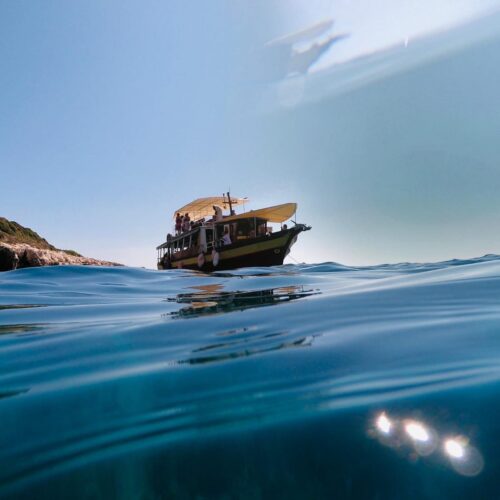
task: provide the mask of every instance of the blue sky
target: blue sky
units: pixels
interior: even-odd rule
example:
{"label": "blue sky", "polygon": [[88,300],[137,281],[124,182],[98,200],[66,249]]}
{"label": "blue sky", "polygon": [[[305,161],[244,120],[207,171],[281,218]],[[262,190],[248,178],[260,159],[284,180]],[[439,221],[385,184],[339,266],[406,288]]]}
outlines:
{"label": "blue sky", "polygon": [[237,84],[247,47],[245,8],[233,8],[230,2],[213,2],[206,9],[189,2],[133,2],[121,1],[53,2],[2,2],[0,20],[0,60],[3,68],[0,78],[0,159],[3,183],[0,210],[2,214],[34,228],[58,246],[75,248],[85,254],[143,265],[154,265],[154,247],[169,229],[171,212],[191,198],[227,189],[228,180],[222,182],[211,173],[210,168],[226,169],[218,160],[228,128],[231,106],[237,107]]}
{"label": "blue sky", "polygon": [[[252,208],[288,201],[299,202],[299,220],[314,225],[291,253],[298,261],[334,260],[349,264],[439,259],[499,252],[498,221],[499,154],[498,143],[498,63],[499,38],[494,36],[408,68],[372,82],[357,81],[356,88],[299,105],[263,113],[256,111],[263,85],[253,76],[254,56],[265,41],[329,17],[337,17],[335,29],[351,31],[352,37],[319,61],[316,70],[361,54],[371,48],[377,51],[401,42],[401,33],[422,34],[458,23],[498,5],[494,2],[443,2],[437,22],[422,14],[416,23],[414,9],[405,10],[388,0],[374,10],[374,2],[217,2],[50,1],[42,2],[3,2],[0,6],[0,156],[1,179],[0,214],[31,227],[61,248],[73,248],[86,255],[150,267],[155,266],[155,247],[170,229],[172,211],[198,196],[219,194],[228,189],[253,200]],[[324,86],[337,78],[334,71],[323,71]],[[419,13],[432,8],[431,2],[419,2]],[[388,23],[395,15],[400,23]],[[310,76],[298,81],[308,84]]]}

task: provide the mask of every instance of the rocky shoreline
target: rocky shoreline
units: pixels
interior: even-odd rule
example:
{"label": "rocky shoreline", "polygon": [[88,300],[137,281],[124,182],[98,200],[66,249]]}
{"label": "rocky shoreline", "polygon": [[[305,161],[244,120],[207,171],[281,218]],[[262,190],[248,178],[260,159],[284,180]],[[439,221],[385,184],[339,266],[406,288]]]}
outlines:
{"label": "rocky shoreline", "polygon": [[72,255],[61,250],[39,249],[26,244],[12,244],[0,243],[0,271],[6,271],[29,267],[53,266],[58,265],[83,265],[106,266],[121,266],[121,264],[84,257]]}
{"label": "rocky shoreline", "polygon": [[121,266],[121,264],[81,256],[77,252],[57,249],[43,238],[29,228],[26,228],[15,222],[0,217],[0,271],[7,271],[29,267],[53,266],[60,265],[82,265],[105,266]]}

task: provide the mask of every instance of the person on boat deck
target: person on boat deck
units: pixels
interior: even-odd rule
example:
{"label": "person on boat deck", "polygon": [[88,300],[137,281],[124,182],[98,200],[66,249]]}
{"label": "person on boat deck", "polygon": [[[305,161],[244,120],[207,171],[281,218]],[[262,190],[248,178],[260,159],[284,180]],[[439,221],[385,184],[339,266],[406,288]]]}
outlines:
{"label": "person on boat deck", "polygon": [[222,209],[218,206],[213,206],[214,212],[214,220],[217,222],[221,221],[223,218]]}
{"label": "person on boat deck", "polygon": [[183,219],[179,212],[177,213],[175,221],[175,230],[176,234],[180,234],[182,229],[182,223]]}
{"label": "person on boat deck", "polygon": [[229,233],[229,229],[227,226],[224,230],[224,235],[223,233],[222,241],[223,245],[230,245],[231,243],[231,239]]}
{"label": "person on boat deck", "polygon": [[182,229],[185,233],[186,232],[190,230],[190,218],[188,213],[186,213],[183,218],[182,223]]}

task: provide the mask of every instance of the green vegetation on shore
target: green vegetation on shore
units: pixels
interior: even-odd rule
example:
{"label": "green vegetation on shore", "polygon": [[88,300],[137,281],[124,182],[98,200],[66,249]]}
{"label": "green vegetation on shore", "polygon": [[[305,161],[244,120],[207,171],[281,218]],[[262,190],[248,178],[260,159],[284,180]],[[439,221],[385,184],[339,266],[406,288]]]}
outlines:
{"label": "green vegetation on shore", "polygon": [[0,217],[0,272],[29,267],[54,266],[61,265],[81,265],[104,266],[121,266],[121,264],[116,263],[83,256],[74,250],[64,250],[56,248],[34,231],[6,218]]}
{"label": "green vegetation on shore", "polygon": [[77,257],[81,257],[83,256],[74,250],[60,250],[70,255]]}
{"label": "green vegetation on shore", "polygon": [[8,243],[12,244],[21,243],[27,244],[35,248],[51,250],[56,250],[56,248],[50,244],[43,238],[30,228],[25,228],[16,222],[7,220],[6,218],[0,217],[0,242]]}
{"label": "green vegetation on shore", "polygon": [[81,254],[73,250],[62,250],[58,249],[49,243],[37,233],[31,229],[23,226],[14,221],[10,221],[4,217],[0,217],[0,243],[15,244],[26,244],[38,249],[47,250],[59,250],[76,257],[81,257]]}

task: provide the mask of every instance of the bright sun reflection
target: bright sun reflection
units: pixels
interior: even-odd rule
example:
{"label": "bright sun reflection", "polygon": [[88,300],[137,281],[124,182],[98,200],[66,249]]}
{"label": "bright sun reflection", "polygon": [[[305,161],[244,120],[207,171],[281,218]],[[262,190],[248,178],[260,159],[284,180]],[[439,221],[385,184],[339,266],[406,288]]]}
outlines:
{"label": "bright sun reflection", "polygon": [[441,436],[433,426],[429,426],[418,420],[411,419],[391,418],[384,411],[377,414],[369,431],[371,437],[377,437],[381,444],[398,449],[412,459],[429,457],[434,454],[435,459],[439,458],[435,454],[437,449],[441,449],[441,456],[454,471],[462,476],[473,477],[481,473],[484,467],[484,460],[480,451],[471,444],[466,436],[458,434],[454,435],[446,434]]}
{"label": "bright sun reflection", "polygon": [[393,425],[389,418],[387,417],[385,413],[383,413],[377,418],[376,423],[376,425],[379,430],[383,433],[385,434],[389,434],[391,430]]}
{"label": "bright sun reflection", "polygon": [[444,450],[450,457],[455,458],[463,458],[465,454],[465,449],[463,443],[456,439],[447,439],[444,443]]}
{"label": "bright sun reflection", "polygon": [[408,422],[405,426],[405,431],[410,437],[416,441],[425,442],[429,441],[430,435],[426,428],[422,424],[418,422]]}

